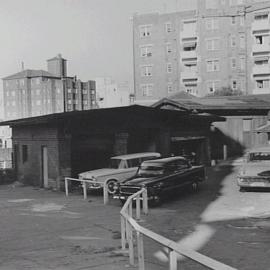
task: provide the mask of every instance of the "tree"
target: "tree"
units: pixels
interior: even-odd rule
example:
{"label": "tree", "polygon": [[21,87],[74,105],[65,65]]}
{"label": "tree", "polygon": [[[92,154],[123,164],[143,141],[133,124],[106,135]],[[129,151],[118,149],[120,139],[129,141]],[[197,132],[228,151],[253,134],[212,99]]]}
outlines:
{"label": "tree", "polygon": [[238,96],[243,95],[243,92],[239,90],[234,90],[230,87],[223,87],[219,89],[218,89],[214,92],[207,95],[208,96]]}

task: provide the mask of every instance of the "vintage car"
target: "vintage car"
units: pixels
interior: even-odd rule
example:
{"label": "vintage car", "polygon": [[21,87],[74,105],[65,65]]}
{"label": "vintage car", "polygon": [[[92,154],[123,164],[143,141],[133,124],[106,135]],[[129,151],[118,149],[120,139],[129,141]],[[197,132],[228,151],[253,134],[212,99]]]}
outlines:
{"label": "vintage car", "polygon": [[114,198],[117,199],[124,203],[128,197],[143,188],[147,189],[148,198],[154,206],[160,204],[165,195],[180,188],[187,187],[191,187],[195,190],[198,188],[199,182],[205,180],[205,169],[203,165],[194,166],[186,159],[183,157],[177,156],[175,157],[171,157],[148,161],[143,162],[140,166],[135,176],[132,177],[115,186],[115,193]]}
{"label": "vintage car", "polygon": [[143,153],[136,153],[118,156],[111,157],[108,168],[104,168],[80,173],[78,178],[81,180],[90,180],[94,183],[87,183],[88,190],[95,190],[102,189],[105,181],[107,180],[108,188],[108,192],[111,194],[115,193],[113,188],[115,183],[120,182],[136,174],[136,172],[142,161],[159,158],[161,155],[155,152],[145,152]]}
{"label": "vintage car", "polygon": [[240,186],[240,191],[244,191],[248,189],[254,189],[270,188],[270,147],[265,147],[263,148],[259,148],[250,150],[245,156],[243,164],[237,177],[237,181],[239,188]]}

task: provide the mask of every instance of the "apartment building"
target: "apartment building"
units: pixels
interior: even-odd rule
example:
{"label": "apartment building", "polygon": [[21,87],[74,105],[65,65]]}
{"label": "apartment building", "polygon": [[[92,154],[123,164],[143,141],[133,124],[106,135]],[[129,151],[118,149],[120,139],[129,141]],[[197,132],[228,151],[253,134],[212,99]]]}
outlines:
{"label": "apartment building", "polygon": [[134,15],[133,22],[134,68],[134,77],[135,99],[137,103],[148,103],[181,91],[185,91],[196,96],[204,96],[210,94],[223,87],[241,91],[245,94],[270,93],[269,78],[270,74],[269,69],[269,43],[270,26],[269,19],[270,3],[258,1],[228,0],[198,0],[196,9],[187,11],[164,14],[150,14]]}
{"label": "apartment building", "polygon": [[4,114],[5,120],[23,118],[36,116],[67,111],[91,109],[96,107],[96,103],[95,82],[90,80],[86,82],[82,82],[75,77],[71,77],[67,76],[67,61],[60,54],[53,58],[48,60],[47,61],[47,71],[41,70],[32,70],[28,69],[4,78],[3,79],[3,86]]}
{"label": "apartment building", "polygon": [[117,107],[126,106],[130,105],[130,97],[129,99],[130,91],[130,87],[128,82],[124,82],[118,83],[111,78],[109,77],[97,77],[99,78],[95,78],[96,84],[97,101],[99,109],[100,108]]}

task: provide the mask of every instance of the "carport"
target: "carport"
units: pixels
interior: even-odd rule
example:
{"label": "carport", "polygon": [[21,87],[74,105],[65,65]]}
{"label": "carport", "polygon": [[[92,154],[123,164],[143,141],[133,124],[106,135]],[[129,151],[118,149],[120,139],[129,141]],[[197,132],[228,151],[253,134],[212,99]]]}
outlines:
{"label": "carport", "polygon": [[109,157],[116,155],[146,151],[156,151],[165,156],[172,154],[172,137],[203,137],[204,141],[201,162],[208,164],[210,160],[209,133],[211,123],[215,121],[224,121],[222,117],[206,114],[201,114],[190,111],[178,111],[133,105],[132,106],[69,112],[48,115],[2,122],[1,125],[8,125],[12,127],[13,137],[13,161],[18,180],[26,183],[44,187],[60,188],[60,185],[65,177],[77,177],[78,172],[104,167]]}

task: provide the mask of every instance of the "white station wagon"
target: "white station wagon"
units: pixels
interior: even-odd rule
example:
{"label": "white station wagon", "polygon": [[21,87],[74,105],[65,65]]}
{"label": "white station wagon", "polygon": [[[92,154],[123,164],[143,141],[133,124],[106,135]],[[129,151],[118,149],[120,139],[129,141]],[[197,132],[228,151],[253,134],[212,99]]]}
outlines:
{"label": "white station wagon", "polygon": [[93,190],[102,189],[105,181],[108,180],[107,185],[108,183],[108,192],[113,195],[114,191],[114,185],[118,182],[122,182],[130,177],[134,176],[139,166],[143,161],[156,159],[162,156],[156,152],[146,152],[142,153],[137,153],[117,156],[111,157],[108,168],[104,168],[80,173],[78,178],[81,180],[90,180],[95,182],[87,183],[87,190]]}

